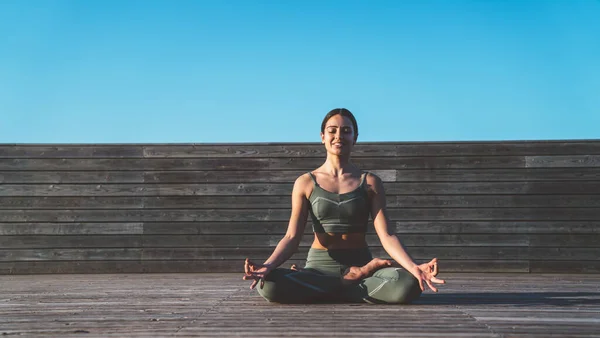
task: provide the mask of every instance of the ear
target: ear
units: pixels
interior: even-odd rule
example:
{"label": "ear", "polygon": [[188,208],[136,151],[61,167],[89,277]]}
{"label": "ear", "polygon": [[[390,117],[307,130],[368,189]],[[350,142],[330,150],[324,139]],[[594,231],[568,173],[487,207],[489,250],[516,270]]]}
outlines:
{"label": "ear", "polygon": [[321,139],[321,143],[324,144],[325,142],[325,138],[324,133],[320,133]]}

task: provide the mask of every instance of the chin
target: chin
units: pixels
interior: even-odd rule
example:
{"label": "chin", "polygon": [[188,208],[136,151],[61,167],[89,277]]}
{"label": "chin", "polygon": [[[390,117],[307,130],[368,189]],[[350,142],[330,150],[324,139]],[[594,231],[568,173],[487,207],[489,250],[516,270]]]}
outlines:
{"label": "chin", "polygon": [[346,155],[350,153],[349,149],[331,149],[329,150],[332,154],[339,155]]}

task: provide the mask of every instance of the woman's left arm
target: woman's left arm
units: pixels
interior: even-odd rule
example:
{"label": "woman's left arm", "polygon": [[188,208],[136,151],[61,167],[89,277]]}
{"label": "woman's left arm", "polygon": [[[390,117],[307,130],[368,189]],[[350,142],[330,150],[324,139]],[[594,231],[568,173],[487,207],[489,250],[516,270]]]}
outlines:
{"label": "woman's left arm", "polygon": [[366,180],[370,187],[369,192],[369,198],[371,202],[371,212],[376,232],[384,248],[388,255],[414,276],[418,281],[423,291],[425,282],[435,293],[438,289],[431,284],[433,282],[442,284],[446,282],[435,277],[437,274],[437,259],[434,259],[428,263],[417,265],[409,255],[395,233],[395,229],[390,226],[386,210],[386,199],[383,184],[380,178],[370,173]]}

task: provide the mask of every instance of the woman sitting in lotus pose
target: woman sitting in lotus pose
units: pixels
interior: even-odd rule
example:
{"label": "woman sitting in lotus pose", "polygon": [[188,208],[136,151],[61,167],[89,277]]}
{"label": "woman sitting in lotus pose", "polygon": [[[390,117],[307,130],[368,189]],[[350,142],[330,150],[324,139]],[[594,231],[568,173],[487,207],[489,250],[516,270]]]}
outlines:
{"label": "woman sitting in lotus pose", "polygon": [[[433,291],[438,292],[433,283],[446,283],[436,277],[438,270],[436,258],[427,263],[418,266],[406,252],[395,233],[395,229],[388,224],[385,195],[381,179],[372,173],[362,171],[350,162],[350,156],[358,135],[357,121],[349,110],[341,108],[330,111],[325,117],[321,126],[321,139],[327,151],[327,160],[320,167],[297,178],[294,184],[292,195],[292,210],[287,232],[270,257],[261,265],[246,259],[244,280],[252,280],[251,289],[258,285],[258,293],[269,301],[281,303],[306,303],[328,301],[383,303],[408,303],[419,297],[426,285]],[[309,213],[313,222],[314,240],[308,253],[305,267],[301,270],[293,265],[291,269],[277,268],[293,255],[299,246]],[[373,219],[374,227],[384,249],[402,268],[393,266],[391,261],[373,258],[367,245],[366,236],[369,214]]]}

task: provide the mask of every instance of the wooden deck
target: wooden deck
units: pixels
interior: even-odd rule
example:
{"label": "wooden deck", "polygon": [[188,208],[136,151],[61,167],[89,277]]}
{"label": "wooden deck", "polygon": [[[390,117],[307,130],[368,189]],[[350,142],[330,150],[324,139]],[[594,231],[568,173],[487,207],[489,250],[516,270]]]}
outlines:
{"label": "wooden deck", "polygon": [[326,336],[363,337],[369,336],[446,337],[585,337],[600,336],[600,274],[573,275],[539,274],[441,274],[449,283],[441,287],[438,295],[428,291],[415,305],[393,306],[355,304],[283,305],[268,303],[248,288],[249,283],[241,281],[242,274],[205,274],[134,274],[8,275],[0,276],[0,332],[3,336],[20,335],[68,336],[81,335],[88,337],[125,336],[291,336],[322,337]]}

